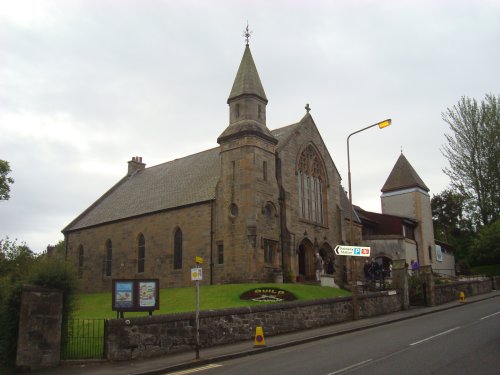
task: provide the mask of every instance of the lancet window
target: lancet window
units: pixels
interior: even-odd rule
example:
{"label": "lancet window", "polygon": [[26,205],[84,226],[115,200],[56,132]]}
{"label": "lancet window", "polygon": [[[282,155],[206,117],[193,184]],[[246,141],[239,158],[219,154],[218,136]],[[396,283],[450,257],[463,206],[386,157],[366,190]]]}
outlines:
{"label": "lancet window", "polygon": [[145,254],[146,252],[145,239],[143,235],[144,234],[140,234],[138,240],[138,253],[137,272],[139,273],[143,273],[145,268]]}
{"label": "lancet window", "polygon": [[321,159],[312,145],[308,145],[303,151],[300,156],[298,163],[297,179],[299,195],[299,215],[302,219],[316,223],[325,224],[325,217],[326,196],[325,185],[326,177]]}

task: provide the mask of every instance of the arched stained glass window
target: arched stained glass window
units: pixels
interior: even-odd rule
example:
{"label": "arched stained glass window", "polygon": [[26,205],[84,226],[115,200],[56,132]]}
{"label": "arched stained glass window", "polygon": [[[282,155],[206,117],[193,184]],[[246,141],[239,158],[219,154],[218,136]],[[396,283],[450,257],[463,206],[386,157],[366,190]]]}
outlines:
{"label": "arched stained glass window", "polygon": [[326,201],[325,190],[325,185],[326,177],[321,159],[312,145],[308,145],[302,152],[298,161],[297,176],[299,199],[299,214],[300,218],[313,222],[321,224],[325,224],[324,209]]}
{"label": "arched stained glass window", "polygon": [[139,273],[143,273],[145,269],[145,249],[146,251],[145,244],[145,239],[143,235],[144,234],[140,234],[138,238],[138,253],[137,272]]}

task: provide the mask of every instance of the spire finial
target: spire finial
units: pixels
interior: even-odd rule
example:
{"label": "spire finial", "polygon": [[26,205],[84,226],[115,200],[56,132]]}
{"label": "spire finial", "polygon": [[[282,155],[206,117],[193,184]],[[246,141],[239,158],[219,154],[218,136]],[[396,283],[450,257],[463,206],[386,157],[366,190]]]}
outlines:
{"label": "spire finial", "polygon": [[305,107],[305,108],[307,112],[308,113],[309,113],[311,109],[308,103],[307,103]]}
{"label": "spire finial", "polygon": [[243,35],[245,38],[247,47],[249,44],[249,40],[253,31],[250,31],[249,28],[248,22],[247,20],[247,25],[245,30],[244,31]]}

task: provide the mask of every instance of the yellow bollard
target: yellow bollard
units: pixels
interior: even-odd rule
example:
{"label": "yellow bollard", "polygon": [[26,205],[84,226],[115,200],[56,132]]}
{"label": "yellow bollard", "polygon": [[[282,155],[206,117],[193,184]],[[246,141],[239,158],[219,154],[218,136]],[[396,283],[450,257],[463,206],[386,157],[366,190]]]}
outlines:
{"label": "yellow bollard", "polygon": [[265,347],[265,341],[262,327],[261,326],[257,326],[259,327],[256,327],[256,331],[254,343],[254,348],[261,347]]}
{"label": "yellow bollard", "polygon": [[465,301],[465,294],[464,292],[460,292],[459,295],[459,301],[462,303],[466,302]]}

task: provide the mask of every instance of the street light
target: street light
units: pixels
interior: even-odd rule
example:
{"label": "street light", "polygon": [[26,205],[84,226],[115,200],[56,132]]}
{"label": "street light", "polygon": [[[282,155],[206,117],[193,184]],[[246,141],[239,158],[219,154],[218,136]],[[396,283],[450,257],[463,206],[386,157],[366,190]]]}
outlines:
{"label": "street light", "polygon": [[[352,191],[351,180],[350,161],[349,140],[352,135],[356,134],[371,128],[377,126],[381,129],[391,125],[392,121],[391,119],[387,119],[356,131],[348,135],[347,140],[347,147],[348,169],[348,181],[349,197],[350,219],[350,245],[354,245],[353,222],[353,208]],[[353,302],[353,320],[358,320],[359,318],[358,303],[357,294],[357,274],[356,257],[352,257],[353,262],[352,263],[353,273],[352,277],[354,282],[352,304]]]}

